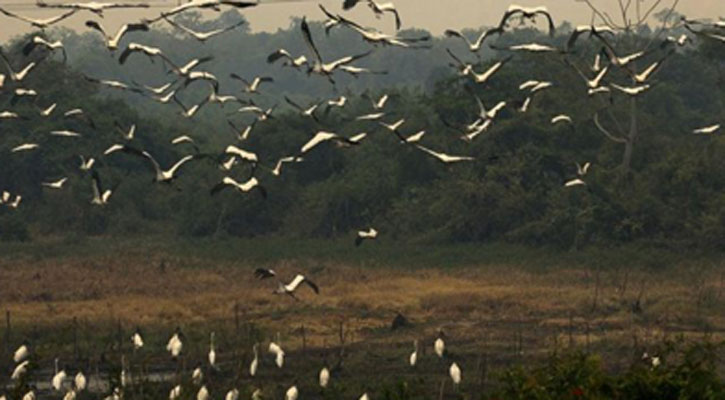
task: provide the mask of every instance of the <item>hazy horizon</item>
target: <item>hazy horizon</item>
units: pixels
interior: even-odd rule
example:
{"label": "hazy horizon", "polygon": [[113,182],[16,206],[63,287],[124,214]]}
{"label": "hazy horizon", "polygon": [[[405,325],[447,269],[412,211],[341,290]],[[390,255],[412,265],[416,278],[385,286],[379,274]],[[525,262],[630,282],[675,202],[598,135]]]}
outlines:
{"label": "hazy horizon", "polygon": [[[416,28],[425,29],[434,34],[440,34],[446,29],[451,28],[455,29],[474,28],[496,24],[510,4],[516,3],[526,6],[546,5],[553,15],[557,25],[566,20],[574,24],[590,24],[592,17],[592,13],[586,4],[573,0],[519,0],[515,2],[509,2],[497,0],[456,0],[453,8],[449,2],[427,1],[423,7],[420,0],[396,0],[395,3],[399,10],[403,23],[403,28]],[[242,14],[248,19],[252,32],[273,32],[279,29],[288,27],[292,18],[306,16],[311,20],[322,20],[323,16],[317,5],[321,4],[334,12],[342,12],[341,7],[342,0],[331,0],[288,2],[284,1],[264,4],[257,7],[243,10]],[[676,11],[692,18],[717,18],[725,15],[725,2],[721,0],[704,0],[696,2],[680,2]],[[111,10],[106,12],[103,22],[107,29],[115,31],[122,23],[157,14],[162,7],[156,7],[149,9],[123,10]],[[345,14],[354,19],[386,31],[392,31],[393,21],[388,15],[377,21],[365,4],[361,4],[355,9]],[[60,10],[40,10],[33,7],[34,0],[20,0],[10,5],[0,4],[8,10],[32,17],[49,17],[57,14]],[[0,33],[0,42],[4,42],[16,35],[31,31],[29,24],[0,15],[4,28]],[[90,12],[80,12],[58,25],[85,32],[84,22],[89,19],[100,19]],[[615,0],[593,0],[593,4],[606,10],[615,20],[622,20]],[[152,4],[168,4],[169,9],[177,4],[172,1],[152,2]],[[657,8],[661,9],[671,5],[672,1],[666,1]],[[214,12],[204,12],[205,18],[214,17]],[[649,8],[653,2],[646,2],[647,6],[642,6],[643,10]]]}

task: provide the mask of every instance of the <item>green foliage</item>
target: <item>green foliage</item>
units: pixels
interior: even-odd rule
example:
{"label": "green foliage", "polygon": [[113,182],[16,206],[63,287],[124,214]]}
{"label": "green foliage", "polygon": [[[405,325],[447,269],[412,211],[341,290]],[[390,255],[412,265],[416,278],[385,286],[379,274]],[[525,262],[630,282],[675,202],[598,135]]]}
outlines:
{"label": "green foliage", "polygon": [[22,215],[14,214],[16,213],[2,212],[5,210],[0,210],[0,241],[17,241],[22,242],[30,240],[30,234],[26,223]]}
{"label": "green foliage", "polygon": [[[722,167],[725,145],[721,136],[693,136],[692,129],[724,118],[723,49],[708,42],[673,53],[656,76],[656,86],[638,103],[640,134],[630,173],[620,172],[621,146],[606,139],[594,126],[590,118],[602,104],[585,96],[584,82],[555,57],[517,55],[486,85],[472,88],[489,105],[504,99],[510,103],[489,130],[469,144],[459,139],[460,134],[443,126],[442,119],[456,125],[468,124],[479,110],[461,81],[447,67],[446,46],[467,57],[458,40],[434,39],[431,51],[377,49],[363,65],[391,72],[378,78],[342,79],[337,84],[350,99],[344,110],[331,110],[319,125],[280,106],[272,120],[257,125],[243,147],[260,155],[262,165],[255,174],[270,194],[266,201],[256,194],[242,195],[230,190],[212,198],[208,190],[227,174],[208,161],[189,165],[173,186],[153,185],[146,162],[120,154],[100,156],[107,147],[122,140],[113,126],[137,124],[136,145],[147,150],[166,166],[188,153],[188,148],[169,146],[170,139],[183,133],[194,137],[202,153],[219,154],[235,138],[224,121],[229,111],[207,105],[193,121],[179,120],[175,106],[161,107],[145,99],[98,88],[82,78],[80,71],[97,78],[155,84],[168,81],[166,69],[135,56],[122,69],[102,46],[96,33],[54,32],[64,38],[71,62],[69,67],[51,59],[41,62],[24,84],[43,89],[35,104],[23,101],[11,108],[9,92],[0,93],[0,103],[29,119],[2,122],[0,188],[23,194],[22,212],[11,218],[12,210],[2,211],[2,240],[28,240],[30,232],[40,235],[127,235],[172,234],[187,237],[253,237],[265,235],[325,238],[353,236],[355,231],[374,225],[385,237],[413,242],[501,242],[572,249],[640,241],[690,248],[725,249],[725,171]],[[272,106],[286,93],[304,104],[334,95],[333,87],[290,69],[268,66],[263,58],[276,47],[303,48],[296,21],[276,34],[228,33],[203,45],[164,28],[144,35],[144,43],[164,48],[171,58],[186,61],[190,53],[215,55],[208,68],[222,79],[221,87],[233,94],[237,84],[227,78],[231,71],[247,75],[271,73],[275,79],[268,96],[254,100]],[[375,97],[384,93],[390,94],[387,121],[405,117],[404,134],[427,130],[422,144],[440,151],[476,156],[476,162],[445,167],[375,125],[354,121],[355,116],[370,112],[370,102],[362,93]],[[279,158],[293,154],[320,128],[350,135],[368,131],[368,138],[359,146],[341,149],[325,145],[306,155],[303,163],[286,164],[279,178],[268,173]],[[101,209],[90,205],[90,177],[78,169],[79,155],[98,158],[97,169],[109,187],[118,186],[109,205]],[[320,43],[323,53],[330,56],[369,49],[355,34],[341,29]],[[522,114],[511,105],[523,99],[517,85],[529,79],[550,80],[555,86],[535,96],[529,112]],[[217,21],[204,20],[194,13],[185,14],[182,23],[201,30],[240,20],[236,12],[227,12]],[[575,163],[593,162],[585,187],[564,189],[563,183],[576,176]],[[500,39],[503,44],[545,39],[532,29],[520,29]],[[60,113],[77,106],[93,117],[95,129],[80,121],[63,119]],[[48,131],[60,128],[80,131],[85,137],[72,143],[48,135]],[[10,148],[27,141],[39,142],[40,150],[7,157]],[[19,66],[37,58],[22,56],[20,39],[6,51]],[[70,179],[63,191],[51,191],[39,185],[66,175]],[[611,117],[625,118],[628,102],[614,96]],[[196,101],[209,94],[192,86],[181,95],[184,102]],[[59,112],[49,118],[39,118],[36,107],[59,103]],[[550,125],[552,115],[571,114],[575,125]],[[631,49],[651,38],[633,35],[618,44]],[[599,48],[581,44],[577,56],[587,61]],[[475,70],[482,71],[492,64],[488,57],[502,57],[487,51]],[[242,166],[229,174],[241,181],[250,171]],[[615,124],[607,113],[601,115],[606,124]],[[238,48],[233,57],[223,49]]]}
{"label": "green foliage", "polygon": [[552,399],[626,399],[631,400],[644,399],[725,399],[725,387],[717,371],[722,343],[701,342],[689,343],[680,338],[663,344],[661,352],[653,353],[652,357],[659,357],[660,365],[653,365],[649,358],[635,361],[629,369],[620,373],[611,373],[606,370],[599,356],[577,352],[572,354],[554,354],[541,366],[533,368],[516,367],[502,373],[500,381],[501,387],[496,395],[490,398],[499,400],[518,399],[547,400]]}

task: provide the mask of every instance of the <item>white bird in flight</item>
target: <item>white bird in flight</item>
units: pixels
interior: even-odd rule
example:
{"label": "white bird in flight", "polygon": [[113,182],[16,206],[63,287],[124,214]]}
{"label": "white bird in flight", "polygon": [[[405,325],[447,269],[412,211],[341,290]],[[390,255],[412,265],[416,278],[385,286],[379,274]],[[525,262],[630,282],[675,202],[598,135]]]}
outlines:
{"label": "white bird in flight", "polygon": [[65,177],[53,182],[44,182],[43,181],[42,186],[52,189],[60,190],[68,179],[67,177]]}

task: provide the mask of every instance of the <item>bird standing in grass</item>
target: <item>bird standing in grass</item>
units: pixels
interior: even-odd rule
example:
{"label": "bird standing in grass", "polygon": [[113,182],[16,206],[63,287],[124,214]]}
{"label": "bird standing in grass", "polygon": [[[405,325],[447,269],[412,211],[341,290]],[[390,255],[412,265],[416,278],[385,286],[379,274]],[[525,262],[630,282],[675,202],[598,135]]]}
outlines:
{"label": "bird standing in grass", "polygon": [[445,351],[445,343],[443,339],[443,334],[441,330],[439,330],[438,335],[434,343],[434,350],[436,354],[439,358],[443,358]]}
{"label": "bird standing in grass", "polygon": [[54,390],[59,391],[62,389],[65,380],[67,376],[65,368],[59,369],[59,359],[55,357],[55,374],[52,379],[51,383]]}
{"label": "bird standing in grass", "polygon": [[322,389],[327,388],[330,378],[330,372],[326,365],[320,370],[319,375],[319,384]]}
{"label": "bird standing in grass", "polygon": [[183,344],[182,339],[183,334],[181,332],[180,328],[177,327],[175,332],[169,340],[167,344],[166,349],[171,355],[175,360],[180,355],[183,348]]}
{"label": "bird standing in grass", "polygon": [[275,355],[275,364],[276,364],[278,368],[282,368],[284,364],[284,360],[285,354],[284,350],[282,349],[280,345],[274,342],[270,342],[268,350],[271,353]]}
{"label": "bird standing in grass", "polygon": [[215,332],[211,332],[210,337],[210,349],[208,355],[208,359],[209,363],[212,368],[217,368],[216,361],[215,341],[214,340],[215,336]]}
{"label": "bird standing in grass", "polygon": [[140,349],[144,346],[144,342],[142,337],[141,332],[139,327],[137,327],[135,332],[132,336],[131,338],[134,350],[135,351]]}
{"label": "bird standing in grass", "polygon": [[259,361],[259,355],[258,353],[259,343],[255,343],[253,347],[253,352],[254,356],[253,359],[250,364],[249,369],[250,376],[254,377],[256,375],[258,367]]}
{"label": "bird standing in grass", "polygon": [[409,363],[411,367],[415,367],[417,363],[418,357],[418,339],[414,340],[414,350],[410,355],[409,359]]}
{"label": "bird standing in grass", "polygon": [[19,363],[26,360],[29,356],[30,352],[29,346],[30,348],[29,342],[26,340],[22,342],[22,344],[16,350],[14,354],[13,359],[15,363]]}
{"label": "bird standing in grass", "polygon": [[457,363],[453,362],[450,367],[449,370],[449,374],[456,388],[460,385],[462,378],[461,374],[461,370]]}

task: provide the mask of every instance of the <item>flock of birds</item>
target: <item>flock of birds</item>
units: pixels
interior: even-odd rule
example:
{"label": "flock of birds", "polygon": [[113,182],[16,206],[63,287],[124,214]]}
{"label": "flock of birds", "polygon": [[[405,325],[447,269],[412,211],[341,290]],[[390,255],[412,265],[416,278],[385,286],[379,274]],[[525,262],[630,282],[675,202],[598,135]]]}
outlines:
{"label": "flock of birds", "polygon": [[[152,61],[160,60],[174,78],[157,87],[113,80],[85,77],[99,86],[136,93],[163,104],[176,104],[185,118],[192,118],[204,107],[211,104],[237,103],[239,114],[253,116],[253,122],[242,128],[229,119],[228,123],[236,134],[238,141],[217,152],[201,152],[190,135],[180,135],[171,141],[171,146],[185,146],[196,151],[185,155],[170,165],[164,165],[150,152],[137,146],[134,141],[136,126],[124,127],[116,123],[124,142],[111,144],[102,154],[90,155],[79,154],[79,170],[90,176],[92,195],[90,203],[99,206],[107,205],[121,182],[108,186],[94,167],[99,158],[134,157],[145,161],[153,171],[153,182],[171,184],[188,164],[209,159],[227,174],[209,192],[214,195],[227,189],[245,193],[256,190],[266,199],[267,192],[257,172],[260,167],[279,177],[285,164],[303,162],[307,154],[326,143],[346,147],[359,146],[369,137],[368,132],[346,135],[326,128],[318,113],[321,108],[344,108],[349,101],[345,96],[302,106],[287,96],[285,101],[302,116],[322,126],[297,152],[278,159],[273,166],[260,162],[259,155],[243,146],[256,126],[274,117],[276,107],[262,108],[252,99],[274,80],[268,76],[246,77],[231,73],[231,78],[243,85],[241,90],[248,98],[222,94],[218,77],[201,67],[213,60],[211,56],[194,58],[181,63],[166,54],[163,49],[136,42],[122,43],[128,33],[149,31],[154,23],[164,22],[199,41],[204,42],[239,27],[242,22],[207,32],[198,32],[170,18],[187,10],[200,9],[220,10],[223,6],[243,9],[263,5],[257,0],[191,0],[151,18],[124,24],[115,34],[106,31],[97,20],[88,20],[85,25],[101,34],[111,55],[120,50],[118,61],[122,66],[132,57],[144,56]],[[588,96],[609,95],[615,90],[633,98],[647,93],[652,86],[650,80],[677,46],[686,46],[692,39],[687,35],[667,38],[653,50],[644,50],[624,55],[618,53],[611,40],[617,33],[609,26],[586,26],[575,28],[564,48],[534,42],[505,46],[489,45],[489,47],[510,54],[481,72],[476,71],[476,65],[447,48],[453,66],[462,79],[469,79],[475,85],[486,85],[518,52],[562,54],[566,63],[576,70],[586,85]],[[271,53],[266,61],[322,77],[335,85],[335,74],[385,74],[356,64],[375,50],[354,54],[332,60],[320,53],[307,20],[302,18],[300,31],[308,50],[306,54],[297,54],[282,48]],[[110,10],[124,8],[148,8],[147,3],[114,3],[92,2],[50,4],[39,0],[36,7],[65,10],[53,18],[37,19],[17,14],[0,7],[0,13],[25,22],[39,29],[21,49],[26,57],[44,48],[46,57],[58,51],[66,58],[63,42],[49,40],[44,33],[45,29],[79,12],[88,12],[100,17]],[[457,130],[464,141],[472,141],[491,127],[502,110],[513,106],[520,112],[528,112],[536,95],[553,87],[553,82],[531,79],[518,86],[524,100],[512,102],[503,100],[488,106],[466,85],[479,110],[469,125],[457,126],[444,122],[449,128]],[[475,156],[448,154],[421,144],[426,131],[404,132],[405,118],[386,122],[389,95],[371,99],[371,112],[353,117],[396,135],[400,141],[445,164],[475,161]],[[545,7],[525,7],[511,5],[497,26],[484,31],[474,41],[455,29],[445,31],[446,36],[461,39],[480,62],[480,52],[489,38],[503,35],[516,18],[522,23],[544,17],[552,37],[555,32],[554,19]],[[319,5],[325,17],[324,27],[327,34],[337,27],[346,27],[358,33],[363,40],[375,46],[393,46],[412,49],[427,49],[430,37],[407,38],[364,27]],[[7,74],[0,74],[0,91],[12,92],[12,106],[27,98],[35,104],[42,95],[38,90],[24,86],[24,81],[44,58],[19,67],[4,53],[0,53]],[[567,58],[580,38],[587,34],[601,43],[601,49],[586,72]],[[692,33],[712,40],[725,41],[725,36],[714,32],[725,31],[725,22],[708,23],[683,19],[683,25]],[[343,11],[365,2],[378,18],[388,13],[394,17],[396,31],[402,27],[401,17],[393,4],[369,0],[344,0]],[[184,105],[177,94],[195,82],[208,85],[209,95],[197,104]],[[42,144],[34,140],[12,146],[9,154],[15,158],[37,150]],[[62,111],[62,118],[79,120],[95,128],[92,116],[80,108]],[[2,191],[0,205],[16,210],[21,204],[22,194]],[[565,187],[585,185],[585,178],[590,165],[577,165],[577,175],[564,183]],[[83,133],[61,128],[48,133],[53,137],[71,140],[83,139]],[[623,71],[631,78],[630,85],[607,81],[607,77],[614,68]],[[378,231],[371,226],[357,232],[355,245],[377,237]],[[63,176],[40,184],[48,190],[62,190],[70,178]],[[635,62],[654,52],[663,54],[643,70],[638,71]],[[42,107],[36,105],[40,117],[48,118],[63,106],[53,103]],[[230,172],[239,164],[251,166],[251,173],[243,179],[232,177]],[[11,110],[3,110],[0,115],[2,121],[28,119]],[[552,117],[551,124],[573,124],[572,116],[561,114]],[[694,134],[712,134],[720,130],[720,123],[694,130]],[[596,113],[593,121],[601,127]]]}
{"label": "flock of birds", "polygon": [[[63,400],[75,400],[80,393],[89,389],[89,379],[80,368],[73,376],[68,365],[59,368],[59,359],[55,358],[54,363],[55,367],[50,384],[52,391],[63,394]],[[215,333],[211,331],[207,356],[208,369],[201,362],[197,362],[190,374],[190,381],[196,389],[196,400],[207,400],[211,398],[210,392],[207,386],[207,374],[220,369],[215,341]],[[31,368],[31,344],[25,340],[12,355],[15,366],[11,375],[12,380],[18,382],[25,379]],[[126,357],[122,355],[120,372],[115,386],[105,400],[123,400],[124,391],[132,382]],[[166,344],[166,350],[173,360],[179,360],[182,354],[186,337],[178,326]],[[286,354],[281,344],[278,333],[276,339],[269,342],[268,352],[272,357],[275,366],[280,370],[284,367]],[[331,366],[325,361],[317,374],[317,383],[324,392],[329,386],[332,377],[341,366]],[[253,357],[244,372],[253,380],[258,374],[261,360],[259,351],[260,343],[255,343],[252,348]],[[432,347],[439,360],[448,360],[443,330],[439,330]],[[456,389],[462,382],[462,371],[458,364],[454,361],[448,364],[448,375]],[[146,346],[141,331],[138,327],[130,338],[134,354],[141,351]],[[413,344],[414,349],[407,359],[407,364],[414,369],[422,356],[417,339]],[[285,400],[298,400],[300,392],[297,381],[285,391]],[[170,388],[168,400],[178,400],[182,395],[185,387],[180,383]],[[31,383],[21,400],[35,400],[37,396],[37,386]],[[305,279],[299,274],[290,285],[280,284],[280,291],[290,294],[294,289],[287,288]],[[226,391],[225,400],[239,400],[240,392],[237,387]],[[255,388],[251,396],[251,400],[260,400],[264,398],[263,388]],[[264,277],[274,276],[274,272],[267,270],[257,270]],[[358,398],[362,400],[370,400],[366,391]],[[7,400],[6,395],[0,395],[0,400]],[[316,286],[308,281],[311,286],[316,290]]]}
{"label": "flock of birds", "polygon": [[[281,158],[272,166],[261,163],[259,155],[243,147],[256,125],[275,117],[276,107],[262,108],[251,99],[274,81],[271,77],[262,76],[250,78],[232,74],[231,78],[243,85],[241,90],[249,99],[223,94],[217,76],[201,67],[212,61],[212,57],[199,57],[181,63],[165,54],[164,50],[137,42],[123,43],[127,33],[149,31],[153,23],[164,22],[202,42],[236,29],[241,23],[206,32],[198,32],[172,19],[174,15],[193,9],[249,8],[262,5],[257,0],[191,0],[153,18],[125,24],[115,33],[106,31],[98,21],[88,20],[85,25],[101,34],[111,55],[119,51],[118,64],[125,64],[129,58],[142,56],[163,62],[173,79],[158,87],[87,77],[89,81],[104,87],[136,93],[163,104],[178,105],[180,114],[192,119],[201,108],[211,104],[237,103],[238,113],[253,116],[254,122],[243,128],[228,120],[239,140],[217,153],[200,152],[194,139],[186,134],[171,140],[171,146],[188,146],[196,151],[180,158],[171,165],[164,165],[149,151],[137,146],[135,140],[136,126],[117,126],[123,141],[111,144],[100,155],[79,155],[79,169],[90,176],[93,205],[103,206],[109,203],[119,184],[106,185],[95,167],[98,158],[134,157],[146,162],[153,172],[153,183],[172,184],[184,166],[202,160],[210,160],[228,173],[240,164],[251,166],[251,174],[244,180],[228,175],[210,189],[211,196],[228,189],[246,193],[256,190],[265,198],[268,194],[257,174],[258,167],[268,170],[273,176],[280,176],[286,163],[303,163],[307,154],[327,143],[345,147],[360,146],[369,135],[365,132],[348,135],[321,128],[294,153]],[[475,85],[486,85],[517,52],[546,53],[565,56],[573,52],[577,41],[584,35],[599,41],[603,47],[586,71],[569,61],[585,83],[587,96],[611,95],[613,90],[634,98],[648,92],[652,86],[651,79],[676,46],[685,46],[693,39],[689,36],[668,37],[653,50],[644,50],[624,55],[618,53],[611,40],[617,33],[607,26],[580,26],[573,31],[564,48],[538,43],[529,43],[489,47],[510,54],[481,72],[476,71],[477,65],[448,49],[451,65],[462,79],[468,79]],[[323,78],[335,85],[335,74],[385,74],[359,65],[375,49],[331,60],[320,52],[308,22],[303,18],[299,29],[308,51],[304,55],[280,48],[270,54],[267,61]],[[58,51],[66,58],[63,42],[48,40],[43,30],[79,12],[88,12],[100,17],[114,8],[147,8],[147,3],[113,3],[91,2],[52,4],[38,1],[37,7],[64,10],[53,18],[35,19],[0,8],[0,14],[24,21],[41,31],[32,35],[21,51],[27,56],[44,48],[48,55]],[[371,100],[370,112],[355,117],[396,136],[402,142],[447,165],[475,161],[475,156],[447,154],[421,144],[425,131],[405,132],[406,119],[387,120],[388,94]],[[447,30],[444,35],[462,40],[470,53],[478,57],[488,39],[505,34],[513,19],[524,21],[545,18],[551,35],[555,32],[554,20],[545,7],[524,7],[512,5],[504,14],[499,25],[485,31],[474,40],[456,30]],[[429,37],[407,38],[365,27],[320,5],[325,18],[324,26],[327,34],[339,26],[351,29],[372,46],[393,46],[411,49],[427,49]],[[43,95],[38,90],[23,85],[42,59],[19,67],[5,54],[0,52],[5,71],[0,77],[0,91],[12,93],[12,106],[27,98],[34,102]],[[469,90],[479,109],[471,123],[462,127],[448,124],[450,128],[459,130],[461,139],[469,142],[488,130],[503,109],[513,105],[504,100],[490,106]],[[56,372],[51,381],[54,391],[66,390],[64,400],[72,400],[87,387],[87,379],[80,370],[71,381],[65,367],[60,370],[56,359]],[[286,102],[302,116],[324,125],[318,113],[323,108],[344,108],[349,100],[343,96],[302,106],[287,96]],[[693,34],[725,43],[725,22],[707,23],[684,19],[684,27]],[[537,94],[554,86],[553,82],[530,80],[518,86],[524,99],[514,105],[519,112],[526,112]],[[369,0],[344,0],[343,11],[365,2],[378,17],[389,14],[394,18],[396,31],[402,27],[401,17],[393,4]],[[297,300],[295,293],[304,284],[319,294],[319,286],[299,273],[288,284],[279,279],[274,293],[288,295]],[[210,94],[199,103],[188,106],[179,101],[178,93],[197,81],[207,85]],[[30,344],[24,343],[13,355],[16,366],[11,377],[18,381],[29,370]],[[576,175],[564,183],[565,188],[584,185],[591,163],[576,164]],[[94,128],[93,118],[81,109],[62,110],[62,118],[78,120]],[[197,400],[210,398],[201,367],[196,367],[191,378],[199,386]],[[166,348],[173,357],[181,355],[185,336],[177,329]],[[20,206],[23,195],[2,191],[0,205],[14,210]],[[26,142],[13,146],[9,156],[18,157],[38,149],[42,143]],[[278,340],[269,343],[268,351],[273,355],[278,369],[284,366],[285,353]],[[48,134],[66,140],[78,140],[83,134],[60,127]],[[377,238],[378,230],[369,227],[358,231],[355,245]],[[615,69],[625,72],[631,78],[629,84],[610,83],[606,77]],[[128,376],[123,368],[119,387],[114,388],[108,400],[122,399]],[[48,190],[62,190],[69,178],[64,176],[40,184]],[[64,106],[54,103],[38,108],[39,117],[48,118]],[[662,55],[643,70],[637,70],[636,61],[655,52]],[[455,386],[461,383],[461,368],[453,361],[447,370]],[[249,366],[249,376],[255,376],[259,365],[259,347],[257,343],[253,348],[254,358]],[[324,389],[330,382],[331,370],[326,366],[319,372],[319,385]],[[0,120],[8,121],[28,118],[10,110],[0,111]],[[445,353],[444,337],[440,333],[434,344],[434,352],[442,359]],[[257,269],[254,275],[260,279],[278,278],[275,270]],[[572,116],[561,114],[552,117],[551,124],[573,124]],[[215,367],[217,356],[212,332],[208,360],[210,367]],[[715,134],[720,128],[720,124],[694,129],[694,134]],[[420,357],[417,340],[407,362],[414,368]],[[139,330],[131,337],[134,348],[139,351],[145,344]],[[296,400],[300,393],[296,384],[287,389],[285,400]],[[178,384],[169,392],[169,400],[181,397],[182,387]],[[225,396],[225,400],[237,400],[240,391],[232,389]],[[36,396],[32,387],[21,399],[34,400]],[[262,398],[260,389],[251,398]],[[369,399],[367,392],[360,399]]]}

